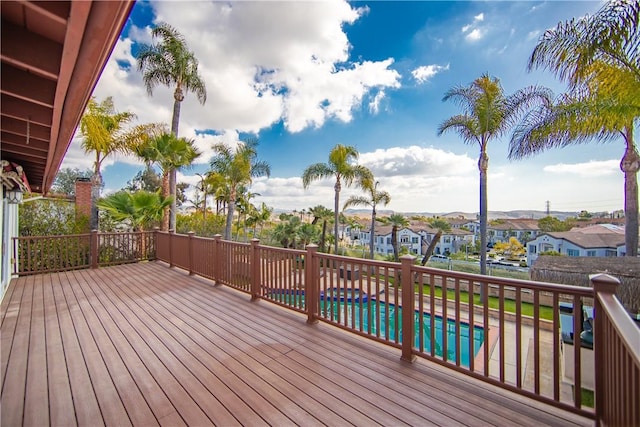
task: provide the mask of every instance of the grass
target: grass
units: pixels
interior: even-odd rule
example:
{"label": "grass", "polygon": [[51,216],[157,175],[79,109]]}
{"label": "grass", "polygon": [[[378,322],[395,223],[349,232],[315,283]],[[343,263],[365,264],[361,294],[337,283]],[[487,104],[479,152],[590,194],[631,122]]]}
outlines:
{"label": "grass", "polygon": [[590,390],[583,388],[581,390],[581,398],[582,406],[591,407],[589,408],[594,408],[594,392]]}
{"label": "grass", "polygon": [[[540,319],[553,320],[553,309],[552,307],[540,305],[539,310]],[[505,312],[516,314],[516,304],[515,300],[508,299],[504,298],[504,308]],[[521,313],[524,315],[533,317],[534,305],[526,302],[521,302]],[[490,296],[489,299],[489,307],[495,309],[499,309],[499,298]],[[469,303],[469,293],[465,291],[460,291],[460,301],[462,302]],[[455,300],[455,291],[448,289],[446,298],[449,300]],[[442,288],[436,285],[435,290],[436,297],[442,298]],[[480,295],[476,294],[474,297],[474,304],[479,305],[481,304]],[[424,285],[423,290],[425,294],[430,294],[430,285]],[[416,286],[416,291],[420,290]]]}

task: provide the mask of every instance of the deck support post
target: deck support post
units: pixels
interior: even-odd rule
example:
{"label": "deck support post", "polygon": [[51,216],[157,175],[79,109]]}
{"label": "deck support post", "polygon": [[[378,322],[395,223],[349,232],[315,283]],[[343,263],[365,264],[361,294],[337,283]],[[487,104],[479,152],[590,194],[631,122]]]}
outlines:
{"label": "deck support post", "polygon": [[172,268],[174,267],[173,258],[173,239],[175,235],[175,230],[171,229],[170,231],[169,229],[169,267]]}
{"label": "deck support post", "polygon": [[251,241],[251,257],[250,261],[251,293],[251,301],[255,301],[260,299],[261,295],[260,272],[260,248],[259,246],[260,240],[254,237]]}
{"label": "deck support post", "polygon": [[411,267],[414,261],[414,257],[410,255],[405,255],[401,257],[401,297],[403,310],[402,315],[402,353],[401,360],[412,363],[416,357],[413,353],[414,333],[414,293],[412,276],[411,271]]}
{"label": "deck support post", "polygon": [[[598,297],[599,293],[615,294],[617,288],[620,283],[618,279],[606,274],[590,275],[590,279],[594,292],[594,314],[593,337],[594,358],[595,370],[595,408],[596,425],[599,426],[605,414],[605,404],[606,382],[604,366],[607,362],[604,345],[604,312]],[[580,346],[579,339],[573,345]],[[574,316],[579,315],[574,308]]]}
{"label": "deck support post", "polygon": [[189,267],[189,275],[193,275],[194,273],[194,267],[193,269],[194,260],[193,262],[194,256],[194,251],[193,247],[194,243],[194,239],[193,239],[195,232],[191,231],[188,233],[189,243],[188,241]]}
{"label": "deck support post", "polygon": [[98,230],[93,229],[90,233],[90,266],[92,270],[98,268]]}
{"label": "deck support post", "polygon": [[317,265],[318,259],[316,255],[317,254],[318,246],[314,244],[310,244],[306,246],[306,253],[304,262],[305,282],[305,299],[307,314],[307,324],[314,324],[318,322],[317,315],[317,309],[319,305],[318,298],[318,270]]}
{"label": "deck support post", "polygon": [[213,276],[214,281],[216,286],[220,285],[217,277],[220,273],[221,269],[221,248],[220,250],[222,236],[219,233],[213,236],[214,240],[213,251],[213,259],[212,261],[214,265]]}

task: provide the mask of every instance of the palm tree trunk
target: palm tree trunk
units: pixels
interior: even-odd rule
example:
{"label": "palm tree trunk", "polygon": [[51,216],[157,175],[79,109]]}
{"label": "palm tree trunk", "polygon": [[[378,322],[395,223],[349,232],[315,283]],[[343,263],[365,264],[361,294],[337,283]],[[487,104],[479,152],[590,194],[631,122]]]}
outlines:
{"label": "palm tree trunk", "polygon": [[392,242],[392,246],[394,254],[394,258],[396,262],[399,262],[398,246],[397,241],[397,227],[394,225],[392,228],[391,238]]}
{"label": "palm tree trunk", "polygon": [[[175,230],[177,205],[176,188],[176,172],[175,168],[171,168],[169,172],[169,182],[170,194],[173,198],[170,209],[169,224],[169,229]],[[174,105],[172,119],[171,131],[177,138],[178,134],[178,130],[181,102],[183,98],[182,91],[177,87],[174,96]]]}
{"label": "palm tree trunk", "polygon": [[[170,181],[168,172],[164,172],[162,179],[162,197],[169,197],[170,187]],[[164,209],[161,227],[162,231],[168,231],[170,228],[170,208],[168,207]]]}
{"label": "palm tree trunk", "polygon": [[636,150],[633,140],[633,124],[625,127],[626,150],[620,165],[625,177],[625,238],[626,256],[636,257],[638,254],[638,229],[639,225],[638,218],[639,212],[637,174],[640,169],[640,156]]}
{"label": "palm tree trunk", "polygon": [[232,189],[229,199],[228,205],[226,222],[225,229],[225,236],[224,236],[226,240],[231,240],[232,226],[233,217],[235,209],[235,190]]}
{"label": "palm tree trunk", "polygon": [[99,218],[98,213],[97,202],[100,197],[100,191],[102,184],[102,178],[100,172],[96,171],[93,175],[91,179],[91,200],[90,223],[90,230],[99,230]]}
{"label": "palm tree trunk", "polygon": [[320,249],[322,252],[326,252],[325,245],[326,234],[327,222],[326,220],[323,220],[322,234],[321,236],[320,245]]}
{"label": "palm tree trunk", "polygon": [[[480,158],[478,163],[480,174],[480,275],[486,275],[487,257],[486,251],[487,243],[487,232],[488,210],[487,179],[487,174],[489,158],[485,151],[481,149]],[[481,284],[481,301],[486,304],[487,300],[487,291],[486,284]]]}
{"label": "palm tree trunk", "polygon": [[334,252],[337,256],[338,252],[338,229],[339,223],[338,225],[339,219],[339,196],[341,189],[340,179],[337,178],[334,188],[335,193],[334,204]]}
{"label": "palm tree trunk", "polygon": [[370,232],[370,259],[373,260],[374,258],[374,253],[375,235],[375,231],[376,209],[374,204],[372,211],[371,227]]}
{"label": "palm tree trunk", "polygon": [[428,260],[431,256],[436,246],[440,240],[442,235],[442,230],[438,230],[432,241],[425,252],[425,253],[421,262],[424,267],[428,261]]}

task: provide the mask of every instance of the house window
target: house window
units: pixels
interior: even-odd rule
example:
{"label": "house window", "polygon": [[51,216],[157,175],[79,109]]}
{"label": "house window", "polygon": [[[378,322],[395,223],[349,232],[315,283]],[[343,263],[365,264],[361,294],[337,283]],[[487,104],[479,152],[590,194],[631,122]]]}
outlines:
{"label": "house window", "polygon": [[391,237],[387,237],[387,242],[386,242],[389,246],[391,243]]}
{"label": "house window", "polygon": [[595,257],[596,255],[596,251],[594,250],[589,250],[586,252],[586,256],[591,257]]}
{"label": "house window", "polygon": [[405,235],[401,236],[401,240],[400,238],[401,243],[408,243],[409,241],[409,237]]}
{"label": "house window", "polygon": [[451,238],[449,237],[445,237],[443,240],[445,244],[447,244],[451,242]]}
{"label": "house window", "polygon": [[413,243],[411,244],[415,244],[419,243],[418,241],[418,237],[412,237],[411,242]]}
{"label": "house window", "polygon": [[579,250],[573,249],[567,249],[567,255],[572,257],[576,257],[580,256],[580,254]]}
{"label": "house window", "polygon": [[617,256],[617,252],[612,250],[608,250],[604,253],[606,254],[604,255],[609,257],[609,256],[613,257]]}
{"label": "house window", "polygon": [[418,254],[417,249],[413,249],[410,251],[414,254],[417,254],[417,252]]}
{"label": "house window", "polygon": [[529,246],[528,250],[530,254],[535,254],[537,249],[538,248],[534,245],[529,245]]}

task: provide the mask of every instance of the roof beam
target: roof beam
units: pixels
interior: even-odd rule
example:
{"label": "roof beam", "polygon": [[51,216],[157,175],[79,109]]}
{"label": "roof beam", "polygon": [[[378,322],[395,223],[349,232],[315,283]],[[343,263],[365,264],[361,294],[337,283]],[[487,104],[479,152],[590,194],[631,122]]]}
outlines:
{"label": "roof beam", "polygon": [[51,40],[36,34],[3,19],[1,25],[0,55],[2,62],[11,64],[18,68],[22,68],[52,80],[57,80],[59,74],[60,64],[63,49],[62,45]]}
{"label": "roof beam", "polygon": [[3,114],[0,119],[0,127],[2,131],[25,137],[29,135],[30,139],[37,139],[46,141],[47,147],[50,140],[50,128],[25,120],[6,116]]}
{"label": "roof beam", "polygon": [[51,80],[45,79],[7,64],[2,67],[2,72],[0,75],[0,85],[2,93],[11,95],[15,97],[47,107],[53,107],[53,103],[56,87],[56,82]]}
{"label": "roof beam", "polygon": [[2,115],[24,120],[28,119],[32,122],[49,127],[52,125],[52,108],[39,105],[28,102],[3,93],[0,97],[0,102],[2,106]]}

